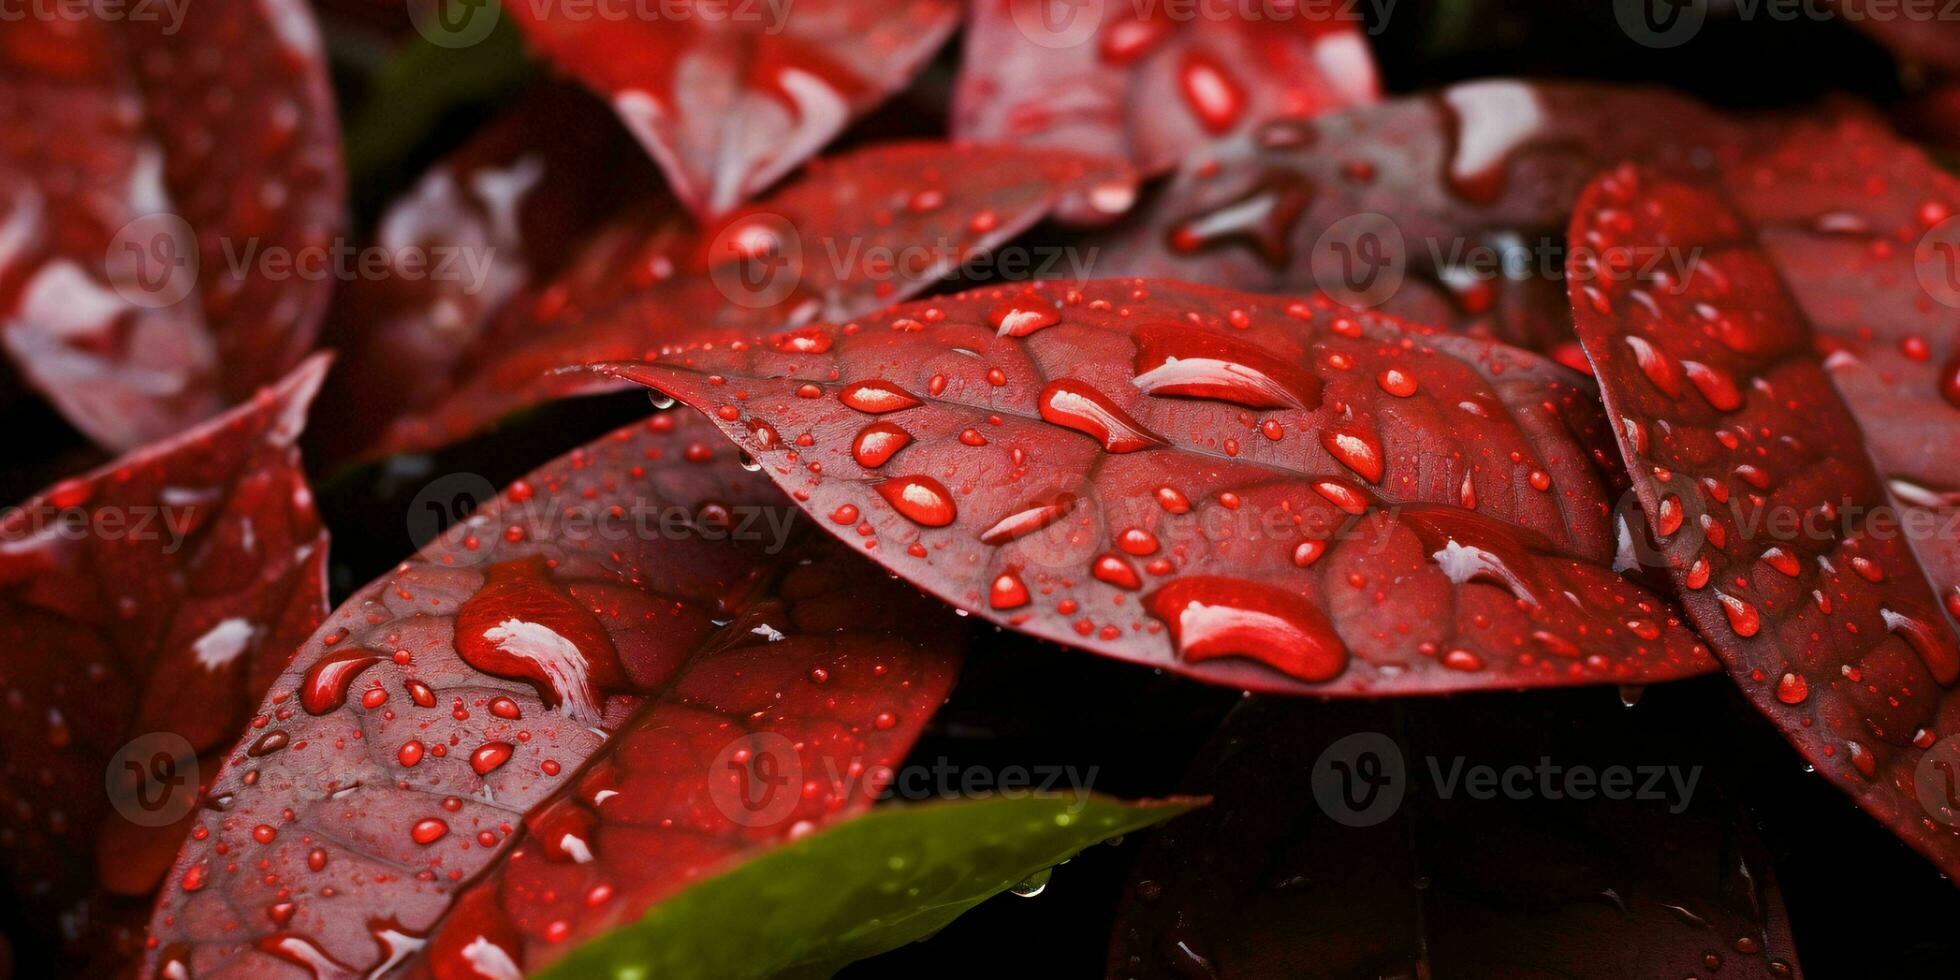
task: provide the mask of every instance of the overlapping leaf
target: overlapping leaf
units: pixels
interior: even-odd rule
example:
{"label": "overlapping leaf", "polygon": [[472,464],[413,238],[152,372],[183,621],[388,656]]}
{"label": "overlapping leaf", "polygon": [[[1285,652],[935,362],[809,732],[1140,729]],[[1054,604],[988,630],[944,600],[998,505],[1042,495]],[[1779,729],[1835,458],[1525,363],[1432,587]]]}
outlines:
{"label": "overlapping leaf", "polygon": [[298,0],[152,10],[151,16],[15,17],[0,34],[0,65],[8,82],[0,107],[3,248],[0,252],[0,339],[22,375],[81,429],[106,447],[126,449],[169,435],[276,380],[302,357],[314,337],[330,284],[319,263],[337,226],[343,193],[336,125],[321,49],[310,14]]}
{"label": "overlapping leaf", "polygon": [[1564,228],[1577,193],[1597,171],[1627,158],[1692,173],[1712,173],[1742,151],[1743,129],[1687,99],[1652,89],[1494,80],[1455,85],[1441,91],[1299,121],[1268,124],[1189,158],[1169,185],[1126,223],[1095,241],[1103,251],[1098,274],[1177,277],[1227,287],[1276,292],[1327,289],[1349,302],[1379,303],[1384,312],[1549,351],[1572,340],[1560,273]]}
{"label": "overlapping leaf", "polygon": [[[1147,844],[1134,867],[1111,944],[1108,977],[1135,980],[1200,976],[1229,980],[1377,977],[1570,978],[1613,980],[1715,976],[1786,980],[1798,976],[1790,932],[1766,858],[1739,808],[1715,795],[1699,756],[1678,754],[1687,734],[1619,744],[1601,760],[1601,728],[1527,703],[1425,702],[1394,712],[1373,704],[1297,706],[1253,701],[1238,712],[1202,757],[1188,782],[1215,797],[1214,804],[1169,824]],[[1473,769],[1497,774],[1502,791],[1471,785]],[[1665,757],[1672,768],[1658,787],[1646,782]],[[1641,759],[1639,775],[1624,760]]]}
{"label": "overlapping leaf", "polygon": [[798,0],[794,3],[731,5],[687,0],[662,6],[659,20],[632,16],[579,16],[575,10],[522,0],[504,4],[536,47],[555,65],[606,98],[665,171],[677,196],[697,215],[707,219],[735,209],[817,153],[851,121],[906,84],[956,27],[959,9],[954,0]]}
{"label": "overlapping leaf", "polygon": [[217,778],[153,919],[150,975],[210,978],[384,974],[397,967],[439,976],[507,976],[537,967],[595,932],[628,920],[699,873],[866,806],[949,687],[964,633],[943,609],[844,556],[832,541],[791,520],[797,513],[765,479],[745,473],[705,424],[668,414],[612,434],[537,471],[336,611],[273,686],[260,714]]}
{"label": "overlapping leaf", "polygon": [[421,450],[478,431],[513,411],[595,387],[598,377],[549,374],[564,365],[638,356],[676,338],[717,326],[751,332],[799,325],[819,316],[843,320],[909,297],[967,263],[980,259],[1044,218],[1064,197],[1126,180],[1121,165],[1068,151],[914,142],[879,145],[818,164],[769,200],[697,232],[658,210],[632,217],[601,235],[532,301],[511,309],[462,360],[451,390],[428,409],[397,422],[380,441],[383,451]]}
{"label": "overlapping leaf", "polygon": [[1582,377],[1511,347],[1423,330],[1319,300],[1289,301],[1163,281],[1109,280],[1074,287],[1018,284],[899,306],[848,325],[817,324],[744,341],[672,347],[645,361],[606,366],[710,413],[821,525],[953,605],[1045,638],[1223,683],[1253,688],[1356,694],[1663,680],[1713,669],[1670,605],[1611,571],[1610,507],[1592,455],[1608,453],[1593,390]]}
{"label": "overlapping leaf", "polygon": [[[1753,233],[1726,200],[1702,187],[1623,167],[1593,183],[1574,218],[1568,279],[1579,333],[1598,376],[1634,483],[1689,613],[1743,689],[1820,771],[1949,873],[1960,867],[1960,816],[1937,774],[1944,739],[1960,729],[1960,701],[1948,689],[1960,676],[1960,646],[1908,538],[1925,532],[1899,520],[1853,416],[1817,359],[1810,328]],[[1653,273],[1639,259],[1666,248],[1694,256],[1683,278]]]}
{"label": "overlapping leaf", "polygon": [[1241,135],[1271,120],[1304,117],[1376,100],[1379,91],[1373,60],[1353,8],[1283,2],[1263,5],[1255,17],[1242,10],[1177,8],[1170,5],[1062,4],[1041,0],[978,0],[971,7],[952,123],[954,137],[1069,148],[1129,161],[1145,175],[1167,170],[1210,141]]}
{"label": "overlapping leaf", "polygon": [[214,765],[294,648],[325,617],[325,533],[314,510],[294,444],[327,364],[315,359],[245,406],[85,476],[67,480],[0,516],[0,672],[12,708],[0,723],[0,795],[9,878],[42,935],[83,942],[68,952],[70,968],[88,956],[134,955],[138,937],[110,932],[139,920],[183,839],[201,765]]}

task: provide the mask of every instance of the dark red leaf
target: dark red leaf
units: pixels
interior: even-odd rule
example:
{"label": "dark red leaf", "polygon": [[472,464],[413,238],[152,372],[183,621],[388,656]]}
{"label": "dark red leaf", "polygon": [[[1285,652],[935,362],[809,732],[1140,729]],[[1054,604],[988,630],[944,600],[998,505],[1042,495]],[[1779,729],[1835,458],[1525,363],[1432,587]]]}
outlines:
{"label": "dark red leaf", "polygon": [[[1505,702],[1428,701],[1397,706],[1248,703],[1205,750],[1187,783],[1215,800],[1154,834],[1136,862],[1112,940],[1107,976],[1127,980],[1398,977],[1631,979],[1716,976],[1790,980],[1798,975],[1788,921],[1764,854],[1743,811],[1719,799],[1700,754],[1680,746],[1702,734],[1641,732],[1627,739],[1604,736],[1595,704],[1581,720],[1522,699]],[[1499,779],[1499,791],[1471,785],[1473,770],[1488,767]],[[1650,772],[1662,776],[1659,800],[1634,793]],[[1621,797],[1608,796],[1611,767],[1621,767]]]}
{"label": "dark red leaf", "polygon": [[1374,102],[1380,89],[1361,23],[1345,8],[1282,2],[1266,5],[1256,20],[1241,14],[1192,16],[1154,5],[1055,4],[1044,0],[979,0],[971,5],[952,123],[954,137],[1068,148],[1128,161],[1146,175],[1169,169],[1211,141],[1243,134],[1272,119],[1310,117],[1332,109]]}
{"label": "dark red leaf", "polygon": [[1608,501],[1592,459],[1604,432],[1591,387],[1582,377],[1521,351],[1338,308],[1157,280],[999,287],[900,306],[852,324],[663,351],[656,360],[607,366],[710,413],[819,523],[933,594],[995,622],[1104,654],[1247,688],[1358,694],[1659,680],[1707,671],[1713,664],[1667,603],[1613,573]]}
{"label": "dark red leaf", "polygon": [[[1960,729],[1960,701],[1947,690],[1960,676],[1960,645],[1903,530],[1854,418],[1815,356],[1809,325],[1778,279],[1775,265],[1733,208],[1718,193],[1624,167],[1590,186],[1574,219],[1568,276],[1579,333],[1599,377],[1638,494],[1662,544],[1688,612],[1748,695],[1822,773],[1950,874],[1960,869],[1960,816],[1929,769],[1947,736]],[[1650,273],[1639,260],[1666,248],[1692,256],[1685,279]]]}
{"label": "dark red leaf", "polygon": [[1960,336],[1953,329],[1960,293],[1955,273],[1960,243],[1960,183],[1868,114],[1836,106],[1836,110],[1789,124],[1726,182],[1739,208],[1759,230],[1758,240],[1809,321],[1826,370],[1863,430],[1865,444],[1897,507],[1935,532],[1907,538],[1948,609],[1960,616],[1960,534],[1948,525],[1960,500]]}
{"label": "dark red leaf", "polygon": [[1066,195],[1127,180],[1120,165],[1070,152],[919,142],[880,145],[814,164],[804,176],[763,203],[730,216],[708,230],[690,234],[664,214],[637,217],[600,239],[554,284],[500,322],[464,360],[452,390],[430,409],[399,421],[380,442],[383,451],[425,450],[479,430],[516,410],[604,385],[597,377],[549,374],[566,365],[639,356],[679,337],[702,335],[717,327],[751,332],[805,324],[814,318],[849,319],[914,295],[973,259],[985,256],[1039,221]]}
{"label": "dark red leaf", "polygon": [[10,190],[0,222],[7,246],[0,250],[0,336],[23,377],[96,441],[124,450],[172,434],[281,377],[310,348],[331,284],[322,276],[303,277],[271,257],[325,249],[338,226],[344,190],[337,131],[320,43],[309,12],[299,0],[185,6],[175,17],[17,18],[0,37],[0,64],[8,77],[8,97],[0,106],[0,179]]}
{"label": "dark red leaf", "polygon": [[664,19],[581,17],[533,0],[507,0],[505,6],[545,57],[607,99],[664,170],[678,198],[703,219],[728,212],[765,189],[819,151],[856,118],[908,83],[956,27],[960,7],[954,0],[798,0],[793,4],[756,4],[741,8],[687,0],[667,5]]}
{"label": "dark red leaf", "polygon": [[482,343],[496,322],[524,318],[556,278],[561,291],[584,285],[585,266],[624,288],[631,280],[612,253],[627,236],[635,245],[664,227],[674,239],[684,231],[671,197],[653,191],[659,182],[641,149],[602,106],[578,88],[553,86],[536,91],[421,178],[416,187],[389,207],[377,224],[375,245],[391,260],[384,274],[356,277],[337,290],[325,340],[340,352],[339,366],[323,393],[309,445],[336,459],[368,447],[379,428],[407,410],[427,407],[443,394],[460,361]]}
{"label": "dark red leaf", "polygon": [[[942,608],[854,559],[809,527],[763,477],[746,474],[706,424],[666,413],[603,438],[535,472],[336,611],[274,685],[261,713],[216,780],[153,920],[152,973],[182,962],[196,978],[373,975],[417,956],[420,970],[452,977],[458,958],[535,968],[574,941],[633,916],[707,866],[866,806],[949,688],[965,633]],[[781,782],[795,767],[808,777],[786,796],[744,796],[745,775]]]}
{"label": "dark red leaf", "polygon": [[1173,277],[1265,292],[1327,289],[1349,303],[1378,303],[1385,312],[1546,351],[1571,342],[1570,318],[1560,277],[1564,225],[1580,189],[1598,170],[1629,158],[1687,172],[1710,172],[1738,154],[1742,130],[1694,102],[1659,90],[1485,80],[1298,122],[1276,122],[1193,156],[1135,218],[1100,240],[1099,274]]}
{"label": "dark red leaf", "polygon": [[1929,66],[1948,73],[1960,71],[1960,26],[1956,26],[1951,12],[1934,6],[1915,9],[1894,9],[1858,0],[1829,0],[1830,11],[1884,46],[1915,70]]}
{"label": "dark red leaf", "polygon": [[[39,935],[56,936],[56,916],[113,929],[138,922],[185,834],[200,763],[214,764],[295,647],[325,616],[326,535],[315,512],[295,448],[307,405],[327,368],[318,358],[232,412],[87,475],[63,482],[0,517],[0,665],[12,709],[0,721],[0,812],[6,812],[11,884],[36,916]],[[111,937],[78,926],[64,938],[82,941],[74,956],[135,951],[131,935]],[[94,892],[98,901],[84,913],[74,904]]]}

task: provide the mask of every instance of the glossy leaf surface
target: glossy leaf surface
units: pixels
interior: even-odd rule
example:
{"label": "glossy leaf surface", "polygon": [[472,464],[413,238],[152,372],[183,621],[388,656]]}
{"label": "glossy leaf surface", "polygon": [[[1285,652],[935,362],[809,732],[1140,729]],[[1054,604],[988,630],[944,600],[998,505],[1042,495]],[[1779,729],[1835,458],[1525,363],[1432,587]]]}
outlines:
{"label": "glossy leaf surface", "polygon": [[[835,544],[791,520],[796,513],[763,478],[746,474],[701,422],[667,413],[610,435],[531,474],[332,614],[278,681],[210,791],[153,919],[150,974],[269,978],[347,971],[364,976],[403,967],[449,978],[533,969],[594,932],[630,919],[704,869],[866,806],[950,686],[964,632],[941,609],[841,554]],[[785,790],[791,766],[809,776]]]}
{"label": "glossy leaf surface", "polygon": [[179,436],[67,481],[0,515],[0,677],[13,708],[0,723],[0,807],[5,812],[8,874],[37,928],[53,937],[57,915],[71,920],[72,960],[135,955],[139,937],[130,935],[184,838],[194,796],[292,651],[326,616],[326,535],[312,502],[295,443],[327,364],[316,358],[246,404]]}
{"label": "glossy leaf surface", "polygon": [[[1573,221],[1574,258],[1568,272],[1578,330],[1598,374],[1634,483],[1688,612],[1751,699],[1820,771],[1949,873],[1960,867],[1960,819],[1934,768],[1953,745],[1939,741],[1960,729],[1960,701],[1948,689],[1960,676],[1960,645],[1912,550],[1856,422],[1816,357],[1810,327],[1736,210],[1713,191],[1624,167],[1594,182]],[[1626,260],[1666,247],[1696,255],[1685,280],[1647,274]]]}
{"label": "glossy leaf surface", "polygon": [[1611,571],[1610,505],[1592,454],[1609,452],[1591,386],[1581,377],[1524,352],[1312,301],[1291,301],[1163,281],[1107,280],[1076,287],[1018,284],[903,305],[845,325],[819,324],[736,343],[674,347],[647,361],[606,367],[705,410],[827,529],[939,597],[1000,624],[1101,653],[1247,688],[1362,694],[1658,680],[1704,672],[1714,665],[1666,602]]}
{"label": "glossy leaf surface", "polygon": [[929,936],[975,905],[1067,860],[1089,846],[1151,826],[1189,810],[1190,801],[1124,803],[1100,797],[1032,796],[876,809],[710,877],[657,906],[638,921],[583,946],[542,975],[562,980],[639,971],[648,976],[710,980],[829,975],[850,962]]}
{"label": "glossy leaf surface", "polygon": [[[19,17],[0,32],[0,67],[8,86],[0,107],[1,222],[7,247],[0,249],[0,339],[20,374],[82,431],[109,449],[127,449],[170,435],[277,380],[310,349],[331,284],[319,270],[340,220],[344,192],[336,123],[320,42],[309,12],[299,0],[193,5],[144,17]],[[299,261],[316,274],[296,275]]]}
{"label": "glossy leaf surface", "polygon": [[520,1],[505,4],[541,55],[604,97],[662,167],[677,196],[698,216],[709,218],[732,211],[814,155],[857,117],[909,82],[955,28],[960,8],[951,0],[798,0],[793,4],[726,5],[689,0],[664,6],[665,19],[575,16],[569,11]]}
{"label": "glossy leaf surface", "polygon": [[478,431],[516,410],[595,387],[595,376],[552,375],[563,366],[637,356],[684,336],[698,336],[717,328],[748,332],[798,326],[819,317],[843,320],[910,297],[971,261],[977,261],[1034,225],[1069,195],[1125,182],[1123,167],[1071,152],[908,141],[880,145],[820,163],[773,197],[697,232],[657,208],[629,218],[596,239],[535,300],[509,311],[462,360],[450,391],[425,411],[398,421],[381,441],[385,451],[421,450]]}

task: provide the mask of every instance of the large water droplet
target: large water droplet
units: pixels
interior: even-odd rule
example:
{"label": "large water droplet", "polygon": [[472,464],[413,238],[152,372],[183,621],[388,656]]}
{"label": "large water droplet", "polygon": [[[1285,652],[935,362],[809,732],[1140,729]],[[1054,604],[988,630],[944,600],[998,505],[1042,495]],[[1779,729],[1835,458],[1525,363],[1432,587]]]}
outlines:
{"label": "large water droplet", "polygon": [[1064,378],[1050,382],[1041,394],[1038,403],[1041,416],[1049,422],[1087,434],[1096,439],[1108,452],[1125,453],[1165,444],[1162,438],[1150,432],[1102,393],[1079,380]]}
{"label": "large water droplet", "polygon": [[1302,681],[1322,681],[1344,672],[1350,653],[1321,611],[1299,594],[1259,583],[1215,576],[1193,576],[1175,580],[1147,596],[1146,603],[1151,613],[1168,624],[1179,656],[1192,663],[1223,657],[1243,657],[1256,660]]}
{"label": "large water droplet", "polygon": [[930,527],[941,527],[952,524],[958,514],[952,496],[942,484],[927,475],[911,475],[891,478],[878,484],[874,487],[899,513],[916,523]]}
{"label": "large water droplet", "polygon": [[323,657],[307,670],[300,684],[302,705],[310,714],[321,715],[339,708],[345,701],[352,682],[361,673],[383,659],[380,654],[364,649],[349,649],[331,653]]}
{"label": "large water droplet", "polygon": [[1138,346],[1133,384],[1147,394],[1218,399],[1254,408],[1302,408],[1319,403],[1321,384],[1316,376],[1227,336],[1195,330],[1179,323],[1142,326],[1135,335]]}

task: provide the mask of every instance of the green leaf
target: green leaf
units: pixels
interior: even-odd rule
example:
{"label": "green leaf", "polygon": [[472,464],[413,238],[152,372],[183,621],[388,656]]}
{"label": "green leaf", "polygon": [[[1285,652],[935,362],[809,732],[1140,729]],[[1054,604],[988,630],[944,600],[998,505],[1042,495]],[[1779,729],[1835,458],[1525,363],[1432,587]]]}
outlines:
{"label": "green leaf", "polygon": [[850,962],[930,936],[971,907],[1066,860],[1091,845],[1170,819],[1204,802],[1193,798],[1129,803],[1096,796],[1038,796],[881,808],[791,843],[704,880],[651,908],[642,918],[583,945],[538,974],[539,980],[671,980],[795,976],[827,976]]}
{"label": "green leaf", "polygon": [[521,35],[503,18],[483,40],[460,49],[438,46],[417,33],[410,33],[399,48],[371,79],[368,94],[349,122],[345,139],[352,184],[358,187],[402,163],[440,119],[454,108],[475,103],[493,103],[520,87],[537,70],[525,54]]}

